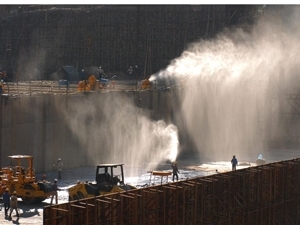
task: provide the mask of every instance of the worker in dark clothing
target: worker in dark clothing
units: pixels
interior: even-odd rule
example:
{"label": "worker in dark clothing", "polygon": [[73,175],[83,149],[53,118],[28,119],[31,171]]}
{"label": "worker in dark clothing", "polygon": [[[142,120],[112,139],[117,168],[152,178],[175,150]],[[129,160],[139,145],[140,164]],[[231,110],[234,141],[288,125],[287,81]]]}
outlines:
{"label": "worker in dark clothing", "polygon": [[99,76],[99,79],[104,78],[104,69],[103,71],[102,66],[99,66],[98,72]]}
{"label": "worker in dark clothing", "polygon": [[133,69],[131,65],[130,67],[127,71],[127,73],[131,82],[132,82],[134,70]]}
{"label": "worker in dark clothing", "polygon": [[9,190],[10,189],[6,188],[5,193],[3,195],[4,210],[5,212],[5,218],[8,217],[8,211],[10,207],[10,197]]}
{"label": "worker in dark clothing", "polygon": [[50,204],[51,206],[54,198],[55,196],[55,203],[58,204],[58,192],[56,192],[61,190],[62,189],[58,188],[58,183],[57,185],[58,180],[56,179],[54,179],[54,183],[52,185],[52,194]]}
{"label": "worker in dark clothing", "polygon": [[80,79],[81,81],[86,80],[86,77],[84,76],[86,76],[85,73],[84,69],[82,69],[80,73]]}
{"label": "worker in dark clothing", "polygon": [[58,180],[61,180],[62,178],[62,172],[63,164],[61,158],[58,158],[57,167],[58,176]]}
{"label": "worker in dark clothing", "polygon": [[237,167],[238,162],[234,154],[233,157],[231,161],[232,165],[232,171],[236,170],[236,165]]}
{"label": "worker in dark clothing", "polygon": [[47,174],[43,174],[42,179],[41,181],[45,183],[48,182],[46,175]]}
{"label": "worker in dark clothing", "polygon": [[177,166],[177,162],[173,162],[171,166],[173,170],[173,179],[172,179],[174,183],[174,181],[175,176],[178,182],[178,177],[179,171]]}

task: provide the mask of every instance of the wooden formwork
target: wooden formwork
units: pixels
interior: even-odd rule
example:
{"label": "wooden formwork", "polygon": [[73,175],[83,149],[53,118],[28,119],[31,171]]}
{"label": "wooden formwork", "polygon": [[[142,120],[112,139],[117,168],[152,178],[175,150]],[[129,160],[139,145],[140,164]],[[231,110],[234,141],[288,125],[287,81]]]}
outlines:
{"label": "wooden formwork", "polygon": [[300,223],[300,159],[293,159],[279,162],[203,177],[199,177],[177,182],[111,194],[50,206],[44,207],[44,225],[100,224],[115,225],[175,225],[195,224],[240,225],[256,224],[273,225],[291,225]]}

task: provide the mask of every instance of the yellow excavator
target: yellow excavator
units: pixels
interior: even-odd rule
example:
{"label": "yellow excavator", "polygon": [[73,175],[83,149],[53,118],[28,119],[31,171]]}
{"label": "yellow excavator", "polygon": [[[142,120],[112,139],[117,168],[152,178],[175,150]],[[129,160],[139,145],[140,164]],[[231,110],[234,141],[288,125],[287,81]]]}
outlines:
{"label": "yellow excavator", "polygon": [[92,182],[79,182],[73,186],[68,189],[69,195],[69,201],[77,200],[96,196],[105,194],[125,191],[135,189],[137,188],[131,185],[125,184],[124,180],[123,165],[125,164],[99,164],[96,168],[96,180]]}
{"label": "yellow excavator", "polygon": [[[15,166],[2,167],[0,173],[0,195],[3,195],[7,187],[9,189],[9,193],[12,195],[16,190],[17,196],[21,198],[23,202],[28,203],[28,204],[41,202],[51,196],[52,190],[52,186],[50,182],[46,181],[36,181],[35,172],[33,168],[33,156],[25,155],[13,155],[7,157],[16,162]],[[23,167],[26,165],[28,167]]]}

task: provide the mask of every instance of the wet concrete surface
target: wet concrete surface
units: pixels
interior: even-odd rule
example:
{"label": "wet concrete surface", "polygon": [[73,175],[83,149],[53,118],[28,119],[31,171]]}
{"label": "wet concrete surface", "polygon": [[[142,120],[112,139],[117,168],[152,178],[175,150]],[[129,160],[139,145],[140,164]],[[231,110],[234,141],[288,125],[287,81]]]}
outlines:
{"label": "wet concrete surface", "polygon": [[[216,161],[207,156],[202,156],[201,160],[200,160],[192,155],[187,155],[184,157],[177,160],[180,172],[179,176],[179,180],[183,180],[194,177],[210,175],[216,173],[216,169],[219,172],[226,172],[231,170],[230,158]],[[43,207],[50,205],[50,198],[46,199],[44,202],[36,204],[24,204],[20,198],[18,202],[19,213],[20,215],[19,219],[15,216],[15,212],[12,213],[12,219],[8,220],[4,215],[4,211],[2,198],[0,198],[0,225],[13,224],[39,225],[43,223]],[[77,183],[78,180],[83,181],[95,181],[95,167],[85,167],[83,168],[77,168],[63,171],[62,177],[63,179],[57,184],[61,190],[58,193],[58,204],[68,202],[68,195],[67,188]],[[155,177],[141,167],[136,176],[125,177],[125,182],[138,187],[146,185],[156,185],[161,183],[172,182],[172,176],[166,177]],[[276,150],[261,152],[267,163],[292,159],[295,158],[299,158],[300,152],[299,150],[285,150]],[[240,164],[236,169],[240,169],[251,166],[256,166],[255,161],[259,152],[251,152],[251,154],[237,155]],[[170,165],[166,163],[167,164],[153,165],[154,169],[167,170],[171,170]],[[52,182],[57,176],[57,172],[48,172],[46,175],[48,180]],[[37,179],[42,178],[43,173],[37,174]],[[126,164],[124,169],[126,172]]]}

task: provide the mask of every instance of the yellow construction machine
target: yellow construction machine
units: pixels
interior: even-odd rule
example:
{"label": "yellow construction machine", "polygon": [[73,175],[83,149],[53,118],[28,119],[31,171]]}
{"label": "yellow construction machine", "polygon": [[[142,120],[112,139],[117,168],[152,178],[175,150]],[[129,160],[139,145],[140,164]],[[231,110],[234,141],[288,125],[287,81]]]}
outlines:
{"label": "yellow construction machine", "polygon": [[97,80],[95,75],[90,75],[87,80],[83,80],[78,83],[78,88],[76,89],[80,92],[97,91],[98,91],[101,89],[114,89],[116,84],[115,80],[114,80],[116,77],[116,75],[112,76],[110,79],[100,78],[100,80]]}
{"label": "yellow construction machine", "polygon": [[35,203],[42,202],[50,196],[52,191],[51,187],[51,183],[47,181],[36,181],[35,172],[33,168],[33,156],[25,155],[13,155],[7,157],[15,161],[17,163],[13,165],[15,166],[10,166],[1,168],[0,175],[0,196],[4,193],[7,187],[9,189],[9,193],[12,195],[15,190],[17,192],[17,196],[21,198],[23,202],[30,204]]}
{"label": "yellow construction machine", "polygon": [[141,88],[142,90],[151,89],[151,83],[149,79],[146,79],[142,80],[141,84]]}
{"label": "yellow construction machine", "polygon": [[125,184],[124,180],[123,165],[125,164],[99,164],[96,168],[96,180],[92,182],[79,182],[73,186],[68,189],[69,195],[69,201],[87,198],[105,194],[125,191],[135,189],[137,188],[131,185]]}
{"label": "yellow construction machine", "polygon": [[93,91],[98,89],[99,91],[99,87],[97,87],[97,80],[95,76],[96,75],[90,75],[88,79],[89,80],[83,80],[78,83],[78,91]]}

